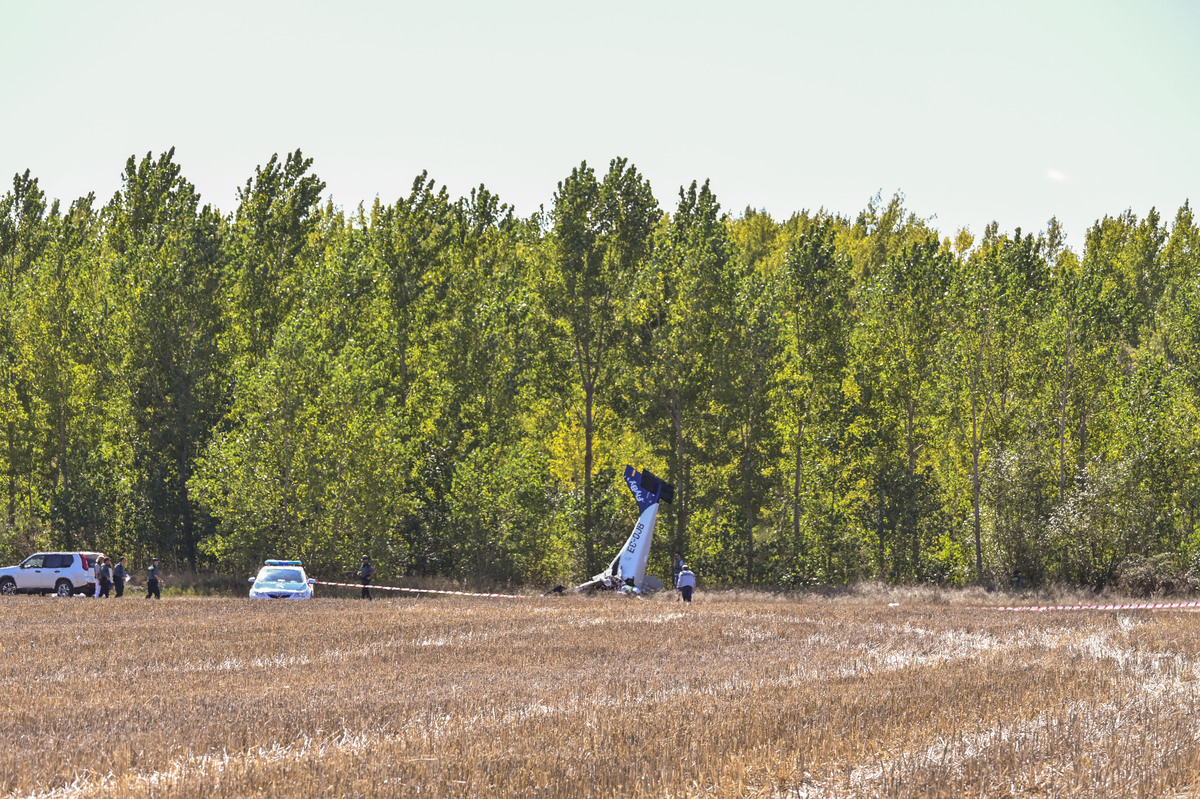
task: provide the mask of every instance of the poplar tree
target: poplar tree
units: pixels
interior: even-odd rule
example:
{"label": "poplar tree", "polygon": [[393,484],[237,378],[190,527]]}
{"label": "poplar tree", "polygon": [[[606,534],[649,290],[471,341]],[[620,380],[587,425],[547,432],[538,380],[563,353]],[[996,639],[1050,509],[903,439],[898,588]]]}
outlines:
{"label": "poplar tree", "polygon": [[647,181],[625,158],[614,159],[601,182],[585,161],[560,183],[554,197],[545,288],[549,312],[558,323],[571,351],[574,369],[572,390],[578,390],[583,408],[577,411],[583,434],[582,473],[584,504],[582,532],[588,572],[601,566],[593,541],[594,448],[597,431],[597,404],[611,388],[619,349],[628,345],[629,324],[621,310],[639,268],[650,253],[653,229],[661,213]]}
{"label": "poplar tree", "polygon": [[10,530],[18,525],[20,503],[25,500],[27,522],[33,522],[39,514],[35,506],[32,474],[36,467],[33,449],[33,405],[36,400],[29,379],[30,372],[28,342],[20,329],[20,320],[27,316],[24,306],[29,289],[28,278],[33,266],[51,244],[52,236],[48,221],[57,215],[57,203],[49,204],[36,179],[27,171],[14,175],[11,189],[0,200],[0,277],[3,293],[0,297],[0,421],[4,436],[3,455],[5,490],[5,520]]}
{"label": "poplar tree", "polygon": [[105,209],[106,225],[105,245],[118,304],[121,352],[120,373],[135,431],[131,431],[137,514],[134,521],[144,546],[175,556],[193,569],[198,565],[198,541],[207,534],[207,520],[198,513],[189,485],[198,456],[227,405],[227,377],[219,347],[224,329],[220,290],[223,261],[224,219],[211,206],[200,207],[200,198],[193,185],[183,178],[172,148],[156,159],[149,153],[139,161],[130,156],[122,178],[122,187]]}

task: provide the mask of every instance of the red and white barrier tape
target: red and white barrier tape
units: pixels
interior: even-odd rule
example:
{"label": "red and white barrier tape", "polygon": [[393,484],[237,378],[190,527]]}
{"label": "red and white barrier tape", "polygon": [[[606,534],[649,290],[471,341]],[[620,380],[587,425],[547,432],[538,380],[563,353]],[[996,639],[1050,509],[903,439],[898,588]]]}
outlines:
{"label": "red and white barrier tape", "polygon": [[[470,592],[394,587],[389,586],[369,585],[370,590],[378,590],[438,594],[473,597],[502,598],[528,598],[528,595],[514,595],[494,593],[474,593]],[[356,588],[362,588],[362,583],[344,583],[320,581],[316,581],[316,585],[321,585]]]}
{"label": "red and white barrier tape", "polygon": [[[1006,606],[992,607],[992,610],[1025,612],[1084,610],[1118,610],[1200,608],[1200,600],[1191,602],[1094,605],[1026,606]],[[370,585],[371,590],[378,590],[449,595],[471,597],[524,599],[531,596],[494,593],[482,593]],[[316,581],[316,585],[356,588],[362,588],[362,583],[348,583]]]}
{"label": "red and white barrier tape", "polygon": [[1161,603],[1127,604],[1099,605],[1073,605],[1051,606],[1026,606],[996,607],[992,609],[1004,611],[1052,611],[1075,610],[1116,610],[1139,609],[1168,609],[1200,607],[1200,602],[1191,602]]}

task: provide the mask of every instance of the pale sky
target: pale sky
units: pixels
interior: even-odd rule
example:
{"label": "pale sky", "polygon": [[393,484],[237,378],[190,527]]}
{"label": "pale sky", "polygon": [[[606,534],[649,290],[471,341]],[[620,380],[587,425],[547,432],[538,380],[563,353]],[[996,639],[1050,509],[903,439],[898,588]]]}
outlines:
{"label": "pale sky", "polygon": [[736,215],[749,205],[781,219],[806,208],[856,215],[876,192],[905,194],[907,207],[949,235],[965,225],[978,235],[989,221],[1035,233],[1057,214],[1076,249],[1094,220],[1131,209],[1141,218],[1153,205],[1169,222],[1183,201],[1200,199],[1200,1],[1010,0],[1004,3],[650,0],[379,1],[171,0],[0,0],[0,170],[6,191],[12,174],[29,168],[48,194],[65,202],[93,190],[103,203],[116,191],[126,158],[176,147],[176,159],[206,201],[229,213],[235,208],[235,191],[273,154],[303,149],[336,205],[402,197],[422,169],[457,198],[481,183],[524,216],[551,203],[557,182],[584,159],[602,172],[612,157],[625,156],[647,176],[662,207],[674,211],[679,186],[708,178],[723,207]]}

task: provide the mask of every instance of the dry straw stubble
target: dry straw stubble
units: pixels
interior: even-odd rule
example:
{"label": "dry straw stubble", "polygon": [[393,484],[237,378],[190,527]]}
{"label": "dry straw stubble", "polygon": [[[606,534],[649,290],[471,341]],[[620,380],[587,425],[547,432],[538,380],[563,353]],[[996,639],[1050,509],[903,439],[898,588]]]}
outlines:
{"label": "dry straw stubble", "polygon": [[1010,614],[962,603],[902,603],[838,600],[793,602],[752,595],[709,595],[689,608],[664,596],[649,600],[567,597],[508,600],[402,598],[370,603],[331,598],[274,604],[230,599],[167,599],[159,603],[18,597],[0,601],[0,630],[7,647],[0,668],[8,705],[0,729],[0,788],[9,796],[418,796],[1187,796],[1200,764],[1195,689],[1200,657],[1197,616],[1170,612]]}

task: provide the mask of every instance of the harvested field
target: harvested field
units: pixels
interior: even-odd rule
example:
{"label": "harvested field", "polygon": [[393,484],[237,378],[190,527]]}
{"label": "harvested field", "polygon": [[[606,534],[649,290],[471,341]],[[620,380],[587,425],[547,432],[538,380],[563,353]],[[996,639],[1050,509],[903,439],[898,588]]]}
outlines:
{"label": "harvested field", "polygon": [[169,797],[330,796],[530,797],[1188,796],[1200,780],[1200,718],[1196,715],[1200,654],[1200,616],[1176,611],[1002,613],[966,603],[775,599],[767,596],[703,594],[691,608],[663,596],[644,601],[612,597],[509,600],[395,598],[370,603],[334,598],[272,604],[236,599],[93,600],[13,597],[0,600],[0,621],[5,651],[0,670],[7,707],[0,724],[0,793],[20,797]]}

